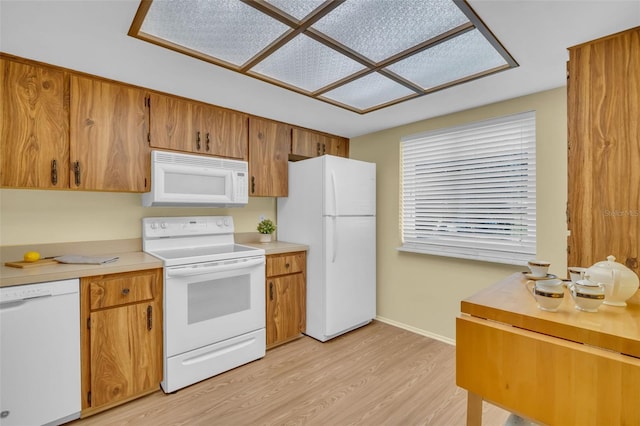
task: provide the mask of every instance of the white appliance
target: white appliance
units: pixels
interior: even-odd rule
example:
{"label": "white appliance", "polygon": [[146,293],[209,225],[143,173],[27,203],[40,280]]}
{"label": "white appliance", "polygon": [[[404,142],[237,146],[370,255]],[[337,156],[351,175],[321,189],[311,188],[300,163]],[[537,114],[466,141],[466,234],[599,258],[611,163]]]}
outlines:
{"label": "white appliance", "polygon": [[248,201],[248,165],[247,161],[232,160],[199,155],[183,154],[153,150],[151,154],[151,191],[146,193],[142,194],[142,206],[181,206],[204,207],[237,207],[246,205]]}
{"label": "white appliance", "polygon": [[265,322],[265,250],[234,244],[234,231],[233,218],[229,216],[202,216],[198,217],[177,217],[143,218],[143,250],[164,262],[164,375],[161,385],[166,394],[265,356],[266,341]]}
{"label": "white appliance", "polygon": [[0,288],[0,426],[60,424],[79,418],[81,409],[80,316],[79,279],[67,280]]}
{"label": "white appliance", "polygon": [[288,197],[277,198],[278,239],[306,244],[309,248],[307,259],[307,305],[306,334],[320,341],[325,341],[368,323],[376,316],[376,164],[339,157],[326,155],[289,164],[289,176]]}

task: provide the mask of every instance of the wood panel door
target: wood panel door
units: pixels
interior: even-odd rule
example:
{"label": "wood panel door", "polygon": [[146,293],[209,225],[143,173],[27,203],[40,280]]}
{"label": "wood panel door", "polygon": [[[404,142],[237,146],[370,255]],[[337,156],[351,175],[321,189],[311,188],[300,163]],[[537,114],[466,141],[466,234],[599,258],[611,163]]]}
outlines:
{"label": "wood panel door", "polygon": [[570,266],[589,266],[611,255],[640,275],[640,113],[640,26],[631,30],[568,49],[571,57],[568,66],[568,212],[568,261]]}
{"label": "wood panel door", "polygon": [[68,87],[64,72],[53,68],[23,63],[1,58],[0,63],[1,100],[0,107],[0,185],[9,187],[54,189],[53,188],[69,188],[69,126]]}
{"label": "wood panel door", "polygon": [[127,399],[153,389],[157,389],[161,378],[162,367],[156,354],[160,343],[156,329],[160,328],[160,324],[153,324],[154,309],[158,313],[156,303],[144,303],[91,312],[91,407],[99,407]]}
{"label": "wood panel door", "polygon": [[291,137],[291,126],[282,123],[256,117],[250,117],[249,122],[249,196],[266,196],[275,197],[288,195],[288,159]]}
{"label": "wood panel door", "polygon": [[149,190],[150,174],[150,164],[149,147],[147,140],[148,124],[148,112],[145,91],[131,86],[78,76],[71,76],[71,106],[70,155],[73,170],[70,187],[74,189],[131,192],[144,192]]}
{"label": "wood panel door", "polygon": [[348,151],[349,145],[349,140],[345,138],[337,137],[330,137],[327,143],[326,150],[325,148],[326,154],[343,157],[348,157],[349,149]]}
{"label": "wood panel door", "polygon": [[323,155],[329,138],[319,133],[297,128],[293,128],[292,132],[291,153],[294,158],[310,158]]}
{"label": "wood panel door", "polygon": [[194,113],[194,103],[186,100],[171,96],[167,96],[155,93],[149,93],[150,112],[149,125],[149,141],[151,147],[165,149],[187,152],[197,153],[202,151],[202,137],[198,138],[197,130],[195,124]]}
{"label": "wood panel door", "polygon": [[297,273],[267,279],[266,298],[267,296],[266,314],[267,318],[266,327],[266,332],[267,338],[266,343],[267,347],[271,346],[277,343],[283,343],[300,336],[306,325],[306,292],[305,279],[303,273]]}
{"label": "wood panel door", "polygon": [[196,108],[196,123],[202,134],[202,152],[206,154],[243,160],[248,160],[248,115],[222,108],[199,104]]}

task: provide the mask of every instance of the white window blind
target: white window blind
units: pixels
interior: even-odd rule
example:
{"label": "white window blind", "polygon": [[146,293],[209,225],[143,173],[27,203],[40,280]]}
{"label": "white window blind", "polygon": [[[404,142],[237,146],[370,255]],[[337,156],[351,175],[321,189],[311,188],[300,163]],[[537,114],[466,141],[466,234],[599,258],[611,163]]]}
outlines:
{"label": "white window blind", "polygon": [[535,110],[481,122],[404,137],[401,141],[402,174],[401,227],[403,245],[398,250],[519,265],[536,256],[536,160]]}

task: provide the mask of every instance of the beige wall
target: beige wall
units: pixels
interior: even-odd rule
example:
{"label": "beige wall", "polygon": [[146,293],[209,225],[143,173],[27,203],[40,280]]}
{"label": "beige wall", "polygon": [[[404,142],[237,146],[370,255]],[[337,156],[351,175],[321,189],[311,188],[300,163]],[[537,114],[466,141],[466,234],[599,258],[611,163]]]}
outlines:
{"label": "beige wall", "polygon": [[565,216],[567,175],[566,160],[567,137],[566,128],[566,88],[559,88],[470,110],[419,122],[355,138],[350,141],[350,155],[354,158],[377,163],[377,275],[378,317],[445,340],[455,340],[455,318],[458,314],[460,301],[510,274],[527,268],[476,261],[402,252],[396,250],[401,244],[399,225],[399,142],[401,137],[430,130],[463,124],[530,110],[536,110],[537,164],[537,255],[552,262],[550,273],[566,275],[566,227]]}
{"label": "beige wall", "polygon": [[250,197],[248,207],[228,209],[202,208],[148,208],[142,207],[140,194],[121,193],[2,189],[0,193],[0,246],[39,244],[59,242],[94,241],[103,240],[141,238],[141,218],[155,216],[233,215],[236,232],[255,232],[260,215],[275,219],[276,211],[276,198],[266,198]]}

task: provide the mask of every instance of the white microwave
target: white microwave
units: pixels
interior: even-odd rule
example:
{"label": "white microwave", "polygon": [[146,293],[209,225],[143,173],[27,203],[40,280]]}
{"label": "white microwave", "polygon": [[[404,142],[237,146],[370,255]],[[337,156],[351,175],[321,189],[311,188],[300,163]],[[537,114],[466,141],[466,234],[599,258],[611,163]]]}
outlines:
{"label": "white microwave", "polygon": [[198,155],[184,154],[153,150],[151,154],[151,191],[142,195],[142,206],[224,207],[238,207],[246,205],[248,201],[248,163],[244,161],[218,158]]}

